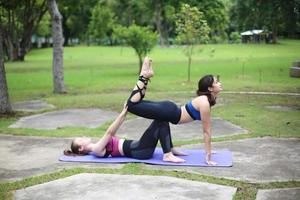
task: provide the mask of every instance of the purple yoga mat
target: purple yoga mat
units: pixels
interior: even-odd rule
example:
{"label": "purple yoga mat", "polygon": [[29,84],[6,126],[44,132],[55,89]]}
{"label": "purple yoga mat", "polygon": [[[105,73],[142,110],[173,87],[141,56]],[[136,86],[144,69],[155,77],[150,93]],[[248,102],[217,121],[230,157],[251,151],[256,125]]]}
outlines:
{"label": "purple yoga mat", "polygon": [[[144,160],[140,160],[132,158],[124,157],[112,157],[104,158],[98,157],[92,154],[87,155],[83,156],[68,156],[62,155],[59,159],[60,161],[71,162],[75,162],[98,163],[128,163],[132,162],[137,163],[143,163],[159,165],[185,166],[197,166],[206,167],[208,166],[205,161],[205,150],[181,149],[177,149],[188,154],[187,156],[178,156],[187,161],[183,163],[176,163],[166,162],[162,161],[163,153],[161,148],[156,148],[153,157],[150,159]],[[232,167],[232,155],[229,150],[223,149],[225,150],[218,150],[212,154],[212,160],[218,163],[216,167]]]}

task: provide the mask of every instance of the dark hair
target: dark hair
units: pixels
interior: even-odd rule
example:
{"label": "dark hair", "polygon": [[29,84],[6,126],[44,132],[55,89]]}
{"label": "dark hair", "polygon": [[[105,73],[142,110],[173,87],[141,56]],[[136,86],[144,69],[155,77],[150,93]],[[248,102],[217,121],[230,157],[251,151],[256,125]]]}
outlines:
{"label": "dark hair", "polygon": [[199,80],[198,85],[198,90],[196,92],[198,96],[204,95],[208,97],[208,100],[210,104],[210,106],[214,106],[216,104],[216,100],[212,95],[208,88],[213,86],[214,80],[214,76],[212,75],[205,75]]}
{"label": "dark hair", "polygon": [[64,155],[71,156],[84,155],[83,153],[79,152],[79,145],[75,144],[74,139],[71,144],[71,149],[69,150],[64,150]]}

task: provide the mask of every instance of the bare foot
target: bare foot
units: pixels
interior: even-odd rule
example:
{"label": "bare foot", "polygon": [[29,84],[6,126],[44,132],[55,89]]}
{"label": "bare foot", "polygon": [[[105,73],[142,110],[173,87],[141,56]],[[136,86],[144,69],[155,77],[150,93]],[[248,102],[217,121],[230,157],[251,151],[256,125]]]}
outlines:
{"label": "bare foot", "polygon": [[163,156],[163,161],[168,162],[180,163],[185,162],[185,160],[178,157],[174,156],[172,152],[168,152],[170,153],[165,153]]}
{"label": "bare foot", "polygon": [[216,166],[217,164],[217,162],[211,161],[206,161],[209,166]]}
{"label": "bare foot", "polygon": [[146,78],[151,78],[154,74],[154,72],[152,68],[152,61],[149,57],[145,57],[142,67],[140,75],[144,76]]}
{"label": "bare foot", "polygon": [[172,148],[171,151],[174,155],[181,156],[186,156],[189,154],[176,150],[178,149]]}

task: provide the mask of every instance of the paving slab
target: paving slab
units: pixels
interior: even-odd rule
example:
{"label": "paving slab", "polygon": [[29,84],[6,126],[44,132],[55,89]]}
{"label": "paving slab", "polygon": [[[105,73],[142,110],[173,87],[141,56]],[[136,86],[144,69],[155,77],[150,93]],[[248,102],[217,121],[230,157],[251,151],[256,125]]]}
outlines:
{"label": "paving slab", "polygon": [[71,199],[75,200],[88,199],[98,199],[123,200],[131,200],[133,199],[146,200],[169,199],[184,200],[194,199],[209,200],[221,199],[226,200],[231,200],[236,190],[236,188],[181,179],[172,177],[137,175],[98,174],[92,174],[84,173],[65,178],[26,188],[21,190],[17,190],[14,195],[16,200],[26,200],[37,199],[41,200],[50,199],[57,199],[64,200]]}
{"label": "paving slab", "polygon": [[34,115],[20,118],[17,122],[11,125],[10,128],[22,128],[45,129],[55,129],[63,127],[79,127],[96,128],[100,126],[104,123],[108,121],[113,120],[118,116],[118,113],[109,111],[105,111],[98,109],[66,109],[52,112],[48,112],[41,114]]}
{"label": "paving slab", "polygon": [[34,101],[19,102],[12,104],[12,109],[16,111],[34,112],[39,111],[45,110],[48,109],[54,109],[55,107],[55,106],[46,102],[39,100],[32,100]]}
{"label": "paving slab", "polygon": [[296,106],[290,106],[276,105],[272,105],[270,106],[266,106],[266,108],[274,110],[285,111],[300,111],[300,107]]}
{"label": "paving slab", "polygon": [[[233,155],[233,166],[225,168],[211,167],[175,167],[147,165],[145,166],[150,169],[168,170],[189,171],[187,172],[209,175],[217,177],[222,177],[236,180],[240,180],[257,183],[281,181],[289,181],[293,180],[300,181],[300,138],[292,138],[288,139],[284,138],[280,138],[264,137],[265,138],[245,139],[241,140],[212,143],[212,148],[217,151],[219,149],[229,149]],[[203,149],[205,145],[201,144],[202,145],[187,145],[182,147],[187,148],[195,149],[199,148]]]}
{"label": "paving slab", "polygon": [[[178,125],[174,125],[170,123],[170,126],[172,134],[172,140],[200,140],[203,136],[203,132],[202,123],[198,121],[194,121],[194,122],[183,124]],[[148,128],[152,121],[148,119],[142,118],[138,118],[134,119],[125,121],[123,125],[119,128],[118,135],[121,137],[132,139],[139,139],[147,128]],[[213,138],[222,137],[231,135],[244,134],[248,133],[248,131],[240,127],[220,118],[212,118],[212,128]]]}
{"label": "paving slab", "polygon": [[285,189],[278,189],[262,190],[258,190],[257,197],[256,195],[256,200],[299,200],[300,198],[300,188],[289,188]]}
{"label": "paving slab", "polygon": [[20,180],[24,178],[39,175],[76,167],[99,168],[121,168],[125,165],[119,164],[114,164],[78,163],[72,163],[62,162],[58,161],[59,156],[62,155],[64,149],[70,148],[71,139],[39,137],[12,136],[6,135],[0,135],[0,182],[4,182],[11,181]]}

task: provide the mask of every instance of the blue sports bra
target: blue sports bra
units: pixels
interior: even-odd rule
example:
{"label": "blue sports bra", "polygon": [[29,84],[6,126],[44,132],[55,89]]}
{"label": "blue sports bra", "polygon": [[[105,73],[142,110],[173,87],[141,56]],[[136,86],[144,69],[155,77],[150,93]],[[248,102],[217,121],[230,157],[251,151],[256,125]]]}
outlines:
{"label": "blue sports bra", "polygon": [[201,116],[199,111],[196,110],[192,104],[191,100],[190,102],[188,102],[185,106],[186,109],[190,116],[195,120],[201,120]]}

